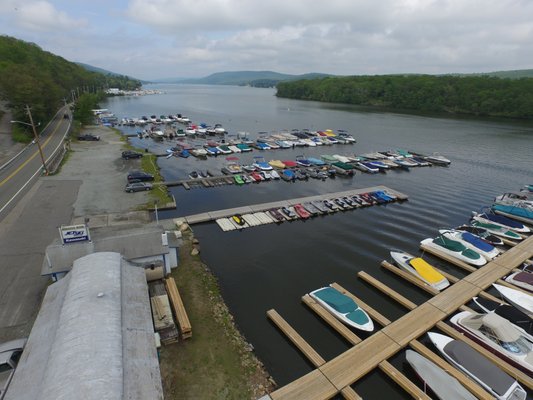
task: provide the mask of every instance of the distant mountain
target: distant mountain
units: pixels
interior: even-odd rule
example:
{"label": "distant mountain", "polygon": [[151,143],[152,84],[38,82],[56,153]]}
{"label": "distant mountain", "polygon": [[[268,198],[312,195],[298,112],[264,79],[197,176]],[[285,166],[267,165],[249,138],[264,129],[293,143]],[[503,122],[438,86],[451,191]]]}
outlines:
{"label": "distant mountain", "polygon": [[[132,79],[137,79],[126,75],[117,73],[87,64],[79,62],[74,63],[78,65],[89,71],[94,72],[96,72],[105,75],[115,76],[117,77],[122,76],[126,76]],[[149,83],[151,82],[147,81],[139,80],[143,83]]]}
{"label": "distant mountain", "polygon": [[330,76],[332,75],[317,73],[311,73],[300,75],[283,74],[271,71],[232,71],[230,72],[223,72],[215,73],[203,78],[183,79],[177,79],[173,81],[170,79],[160,80],[156,80],[157,82],[174,83],[203,84],[220,85],[227,85],[246,86],[246,85],[262,87],[274,87],[278,82],[305,79],[312,79]]}
{"label": "distant mountain", "polygon": [[467,76],[465,77],[474,76],[488,76],[501,78],[506,79],[514,79],[529,78],[533,78],[533,69],[524,69],[522,70],[496,71],[492,72],[477,73],[473,73],[463,74],[464,73],[448,74],[455,76]]}

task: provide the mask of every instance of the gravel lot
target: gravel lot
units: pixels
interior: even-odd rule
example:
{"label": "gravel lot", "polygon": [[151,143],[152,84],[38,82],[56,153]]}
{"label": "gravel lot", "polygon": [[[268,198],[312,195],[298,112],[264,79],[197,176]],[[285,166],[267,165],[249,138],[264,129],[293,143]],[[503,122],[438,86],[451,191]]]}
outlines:
{"label": "gravel lot", "polygon": [[71,144],[71,150],[68,161],[62,166],[60,172],[56,175],[46,179],[69,180],[78,180],[82,181],[74,208],[73,217],[85,217],[103,214],[124,213],[135,209],[149,201],[149,192],[126,193],[124,190],[127,172],[132,169],[137,169],[141,166],[139,159],[125,160],[121,159],[121,153],[124,149],[124,143],[116,132],[109,128],[100,126],[90,126],[85,128],[83,133],[100,136],[100,141],[81,141],[73,140]]}

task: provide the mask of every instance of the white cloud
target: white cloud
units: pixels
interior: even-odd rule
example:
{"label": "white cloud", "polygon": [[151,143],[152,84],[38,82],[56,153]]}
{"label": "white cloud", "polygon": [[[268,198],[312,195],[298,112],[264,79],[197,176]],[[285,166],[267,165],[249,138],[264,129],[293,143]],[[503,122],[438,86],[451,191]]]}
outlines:
{"label": "white cloud", "polygon": [[75,19],[69,16],[66,12],[58,10],[50,2],[42,0],[34,1],[13,1],[7,0],[1,10],[9,12],[14,20],[15,24],[23,28],[31,31],[48,32],[56,32],[62,30],[70,30],[77,29],[87,26],[87,21],[83,19]]}

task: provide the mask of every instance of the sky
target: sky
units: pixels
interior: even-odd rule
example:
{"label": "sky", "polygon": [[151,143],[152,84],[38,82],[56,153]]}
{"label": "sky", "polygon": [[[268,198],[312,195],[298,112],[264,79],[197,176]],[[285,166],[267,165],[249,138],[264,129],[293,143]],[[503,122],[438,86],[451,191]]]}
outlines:
{"label": "sky", "polygon": [[318,72],[339,75],[366,75],[397,73],[423,73],[432,74],[484,72],[533,68],[533,0],[105,0],[0,0],[0,33],[35,43],[43,49],[73,61],[85,63],[119,73],[146,80],[174,77],[203,77],[216,72],[247,70],[268,70],[292,74]]}

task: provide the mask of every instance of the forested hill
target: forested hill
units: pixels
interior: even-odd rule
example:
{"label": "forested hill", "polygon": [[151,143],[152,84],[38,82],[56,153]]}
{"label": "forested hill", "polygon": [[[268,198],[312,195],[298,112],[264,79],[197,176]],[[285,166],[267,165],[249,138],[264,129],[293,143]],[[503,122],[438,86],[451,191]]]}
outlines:
{"label": "forested hill", "polygon": [[123,76],[111,76],[89,71],[82,67],[49,52],[44,51],[35,44],[22,41],[12,37],[0,36],[0,97],[8,102],[13,111],[15,119],[27,120],[23,109],[25,105],[31,106],[35,121],[44,121],[50,118],[63,103],[63,99],[70,99],[73,90],[79,92],[101,89],[105,87],[117,87],[127,89],[131,89],[142,86],[140,82]]}
{"label": "forested hill", "polygon": [[462,77],[452,76],[408,75],[383,75],[375,76],[330,77],[322,79],[282,82],[277,85],[277,97],[380,107],[391,109],[460,114],[522,118],[533,118],[533,78],[511,79],[483,76]]}
{"label": "forested hill", "polygon": [[330,75],[315,73],[311,73],[300,75],[293,75],[280,73],[272,71],[231,71],[227,72],[221,72],[215,73],[203,78],[189,79],[182,79],[175,82],[182,83],[199,84],[222,85],[250,86],[261,87],[274,87],[278,83],[282,81],[287,81],[299,79],[311,79],[325,77]]}

